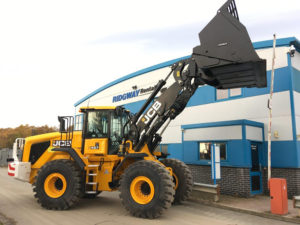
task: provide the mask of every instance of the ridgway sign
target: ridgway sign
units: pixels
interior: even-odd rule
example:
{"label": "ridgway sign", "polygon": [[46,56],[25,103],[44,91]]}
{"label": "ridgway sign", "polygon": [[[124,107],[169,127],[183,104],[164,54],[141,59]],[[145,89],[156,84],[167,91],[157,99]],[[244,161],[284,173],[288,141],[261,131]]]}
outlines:
{"label": "ridgway sign", "polygon": [[150,86],[152,87],[144,88],[132,91],[125,93],[119,95],[113,96],[112,102],[114,103],[115,102],[123,101],[128,99],[137,97],[141,95],[146,94],[153,91],[156,87],[157,86]]}

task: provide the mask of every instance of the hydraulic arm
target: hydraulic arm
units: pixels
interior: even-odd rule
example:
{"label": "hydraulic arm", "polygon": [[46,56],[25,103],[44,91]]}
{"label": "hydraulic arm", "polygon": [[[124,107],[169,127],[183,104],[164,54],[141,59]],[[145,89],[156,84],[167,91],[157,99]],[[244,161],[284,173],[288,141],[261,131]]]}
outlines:
{"label": "hydraulic arm", "polygon": [[[171,71],[164,80],[159,81],[156,88],[144,104],[137,114],[134,115],[130,121],[130,131],[127,140],[131,140],[134,146],[134,150],[138,152],[146,143],[150,151],[154,150],[161,140],[161,136],[168,124],[180,114],[186,106],[189,100],[200,85],[210,85],[216,88],[221,89],[248,87],[266,87],[266,60],[260,59],[255,51],[253,47],[246,28],[240,23],[234,0],[229,0],[218,10],[217,14],[203,30],[199,33],[200,45],[195,47],[190,58],[178,62],[172,65]],[[163,88],[172,74],[175,81],[165,91]],[[158,97],[156,97],[161,91],[163,93]],[[156,133],[162,128],[160,134]]]}

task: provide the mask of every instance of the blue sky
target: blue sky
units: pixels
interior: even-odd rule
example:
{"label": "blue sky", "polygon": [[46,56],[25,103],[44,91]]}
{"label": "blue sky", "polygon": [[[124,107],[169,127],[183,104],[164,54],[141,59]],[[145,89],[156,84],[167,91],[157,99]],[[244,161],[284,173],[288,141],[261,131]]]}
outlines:
{"label": "blue sky", "polygon": [[[21,124],[40,125],[57,125],[57,115],[74,115],[74,103],[96,89],[123,76],[149,66],[176,58],[191,54],[192,48],[199,44],[198,35],[199,31],[211,20],[225,0],[204,1],[200,0],[190,0],[180,1],[174,0],[130,1],[55,1],[4,1],[0,0],[0,102],[0,127],[15,127]],[[270,0],[258,1],[236,0],[241,22],[246,26],[253,41],[272,39],[272,34],[276,33],[278,38],[293,36],[300,38],[300,5],[298,0]]]}

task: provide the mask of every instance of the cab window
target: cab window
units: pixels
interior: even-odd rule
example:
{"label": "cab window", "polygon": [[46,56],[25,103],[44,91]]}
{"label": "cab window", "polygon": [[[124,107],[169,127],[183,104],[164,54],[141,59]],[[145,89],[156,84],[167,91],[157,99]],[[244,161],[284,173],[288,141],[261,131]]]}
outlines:
{"label": "cab window", "polygon": [[89,112],[88,115],[88,122],[87,127],[86,138],[107,138],[108,136],[108,115],[109,115],[107,111],[97,111],[95,112]]}
{"label": "cab window", "polygon": [[122,121],[120,116],[116,115],[116,113],[112,113],[111,122],[111,140],[114,141],[120,141],[122,134],[121,136],[122,126]]}
{"label": "cab window", "polygon": [[[111,118],[111,132],[110,136],[112,140],[112,141],[116,141],[121,142],[121,138],[129,132],[129,123],[126,122],[130,119],[129,118],[127,113],[123,113],[122,115],[117,115],[116,112],[113,112]],[[127,124],[125,128],[124,127],[125,124]],[[123,132],[123,127],[124,129],[124,135]]]}

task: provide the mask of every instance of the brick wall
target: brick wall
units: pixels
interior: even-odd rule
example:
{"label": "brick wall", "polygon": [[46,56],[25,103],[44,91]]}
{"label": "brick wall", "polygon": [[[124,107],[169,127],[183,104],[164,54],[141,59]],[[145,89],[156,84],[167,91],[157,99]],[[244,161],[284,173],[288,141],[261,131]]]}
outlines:
{"label": "brick wall", "polygon": [[[250,169],[248,168],[224,167],[221,167],[221,180],[216,183],[220,184],[221,194],[225,194],[230,195],[244,197],[250,197],[251,188],[250,183]],[[272,178],[285,178],[287,181],[288,196],[291,200],[291,198],[296,195],[300,195],[300,168],[272,168]],[[211,166],[192,165],[188,165],[192,171],[194,182],[213,184],[213,180],[211,178]],[[265,195],[269,195],[269,192],[267,184],[267,169],[262,169],[262,178],[263,192]]]}
{"label": "brick wall", "polygon": [[[221,177],[222,179],[217,182],[220,186],[221,194],[225,194],[230,195],[242,197],[250,197],[250,172],[249,168],[224,167],[221,167]],[[213,180],[211,178],[211,167],[209,166],[193,165],[189,165],[193,175],[194,182],[213,184]]]}
{"label": "brick wall", "polygon": [[[291,198],[296,195],[300,195],[300,169],[298,168],[272,168],[271,171],[272,178],[285,178],[287,182],[288,198]],[[267,182],[267,169],[263,169],[262,173],[263,185],[263,190],[264,194],[269,195],[269,192]]]}

